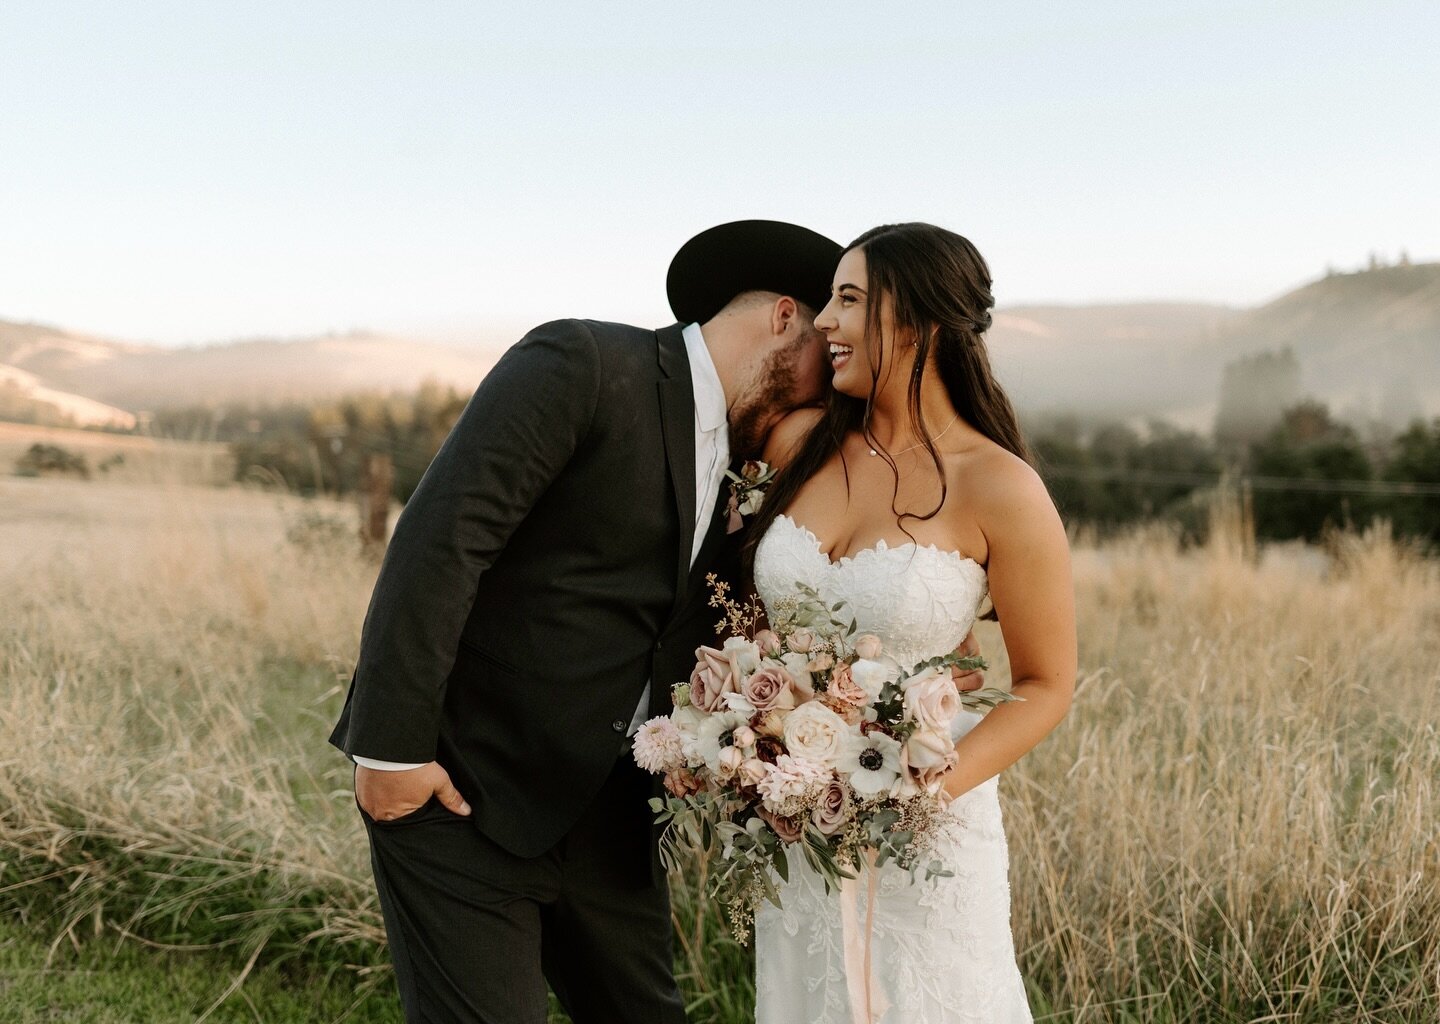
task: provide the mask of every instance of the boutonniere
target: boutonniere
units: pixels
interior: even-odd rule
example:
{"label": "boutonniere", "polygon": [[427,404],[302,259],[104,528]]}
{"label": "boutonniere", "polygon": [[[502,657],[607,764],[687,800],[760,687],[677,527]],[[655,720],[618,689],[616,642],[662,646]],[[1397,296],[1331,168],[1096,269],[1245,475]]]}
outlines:
{"label": "boutonniere", "polygon": [[730,496],[727,504],[728,518],[727,533],[738,532],[743,526],[743,518],[754,513],[761,507],[766,489],[776,474],[776,470],[763,461],[750,460],[744,463],[739,474],[727,469],[725,474],[730,480]]}

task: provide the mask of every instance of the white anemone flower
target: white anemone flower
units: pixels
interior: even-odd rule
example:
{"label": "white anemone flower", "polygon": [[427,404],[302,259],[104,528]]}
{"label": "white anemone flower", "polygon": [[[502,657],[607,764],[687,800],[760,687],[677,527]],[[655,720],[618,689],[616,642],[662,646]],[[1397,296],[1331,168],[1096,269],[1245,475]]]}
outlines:
{"label": "white anemone flower", "polygon": [[721,737],[731,732],[746,720],[742,716],[729,712],[716,712],[706,716],[697,728],[694,740],[687,752],[694,759],[700,760],[713,773],[719,773],[720,765]]}
{"label": "white anemone flower", "polygon": [[897,740],[879,731],[873,731],[866,735],[854,736],[837,764],[837,768],[848,775],[851,788],[861,798],[870,798],[887,794],[901,773],[901,745]]}

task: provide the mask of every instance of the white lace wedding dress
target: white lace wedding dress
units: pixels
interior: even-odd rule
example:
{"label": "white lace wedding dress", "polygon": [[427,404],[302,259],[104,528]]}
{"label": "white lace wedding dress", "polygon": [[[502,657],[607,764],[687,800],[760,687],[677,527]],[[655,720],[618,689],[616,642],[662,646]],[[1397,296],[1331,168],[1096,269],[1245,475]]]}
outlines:
{"label": "white lace wedding dress", "polygon": [[[870,990],[867,1006],[852,1007],[849,991],[864,988],[846,975],[846,929],[864,928],[872,896],[864,877],[841,892],[827,892],[819,876],[799,857],[790,858],[789,881],[779,887],[783,910],[765,901],[756,913],[757,1024],[1013,1024],[1032,1020],[1016,961],[1010,923],[1007,849],[994,777],[949,805],[956,824],[935,852],[954,876],[926,881],[922,870],[913,885],[908,874],[890,864],[876,871],[869,938]],[[814,587],[829,602],[845,600],[861,631],[879,635],[888,654],[905,666],[954,650],[970,630],[987,590],[986,572],[976,561],[930,546],[879,544],[832,563],[813,533],[783,514],[774,521],[757,548],[754,571],[756,590],[767,604],[794,592],[796,581]],[[958,739],[982,716],[962,710],[953,731]],[[854,914],[844,914],[843,899],[854,900]]]}

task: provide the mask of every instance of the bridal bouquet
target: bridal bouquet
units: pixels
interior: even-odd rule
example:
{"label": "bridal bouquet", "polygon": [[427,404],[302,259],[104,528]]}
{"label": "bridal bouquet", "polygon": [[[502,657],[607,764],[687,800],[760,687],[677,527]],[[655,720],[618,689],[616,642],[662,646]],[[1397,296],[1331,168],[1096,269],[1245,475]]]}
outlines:
{"label": "bridal bouquet", "polygon": [[633,757],[644,770],[664,776],[669,799],[651,801],[659,822],[666,825],[659,852],[666,867],[674,867],[687,849],[711,866],[710,895],[726,906],[737,938],[744,942],[760,899],[780,902],[771,874],[787,880],[791,856],[803,856],[830,886],[854,875],[861,864],[895,862],[914,876],[923,866],[927,878],[948,874],[938,860],[925,860],[944,821],[943,778],[956,764],[950,724],[962,707],[991,707],[1016,697],[997,689],[958,692],[951,673],[985,667],[982,658],[948,654],[905,669],[886,654],[879,639],[841,618],[844,602],[827,605],[813,588],[797,583],[795,593],[772,608],[769,629],[756,629],[764,614],[755,598],[737,604],[712,574],[712,605],[725,611],[716,633],[729,635],[719,649],[701,647],[690,680],[673,687],[673,713],[647,721],[635,735]]}

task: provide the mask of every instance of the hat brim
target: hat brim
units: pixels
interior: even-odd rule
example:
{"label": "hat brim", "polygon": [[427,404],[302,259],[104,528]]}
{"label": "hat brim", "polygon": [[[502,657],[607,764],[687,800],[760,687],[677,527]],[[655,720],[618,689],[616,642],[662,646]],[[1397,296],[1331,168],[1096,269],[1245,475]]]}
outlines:
{"label": "hat brim", "polygon": [[740,293],[759,290],[791,296],[818,311],[828,302],[834,271],[842,251],[842,245],[812,230],[789,223],[766,220],[742,220],[719,225],[694,236],[681,247],[670,264],[666,284],[668,300],[676,319],[683,323],[708,321]]}

